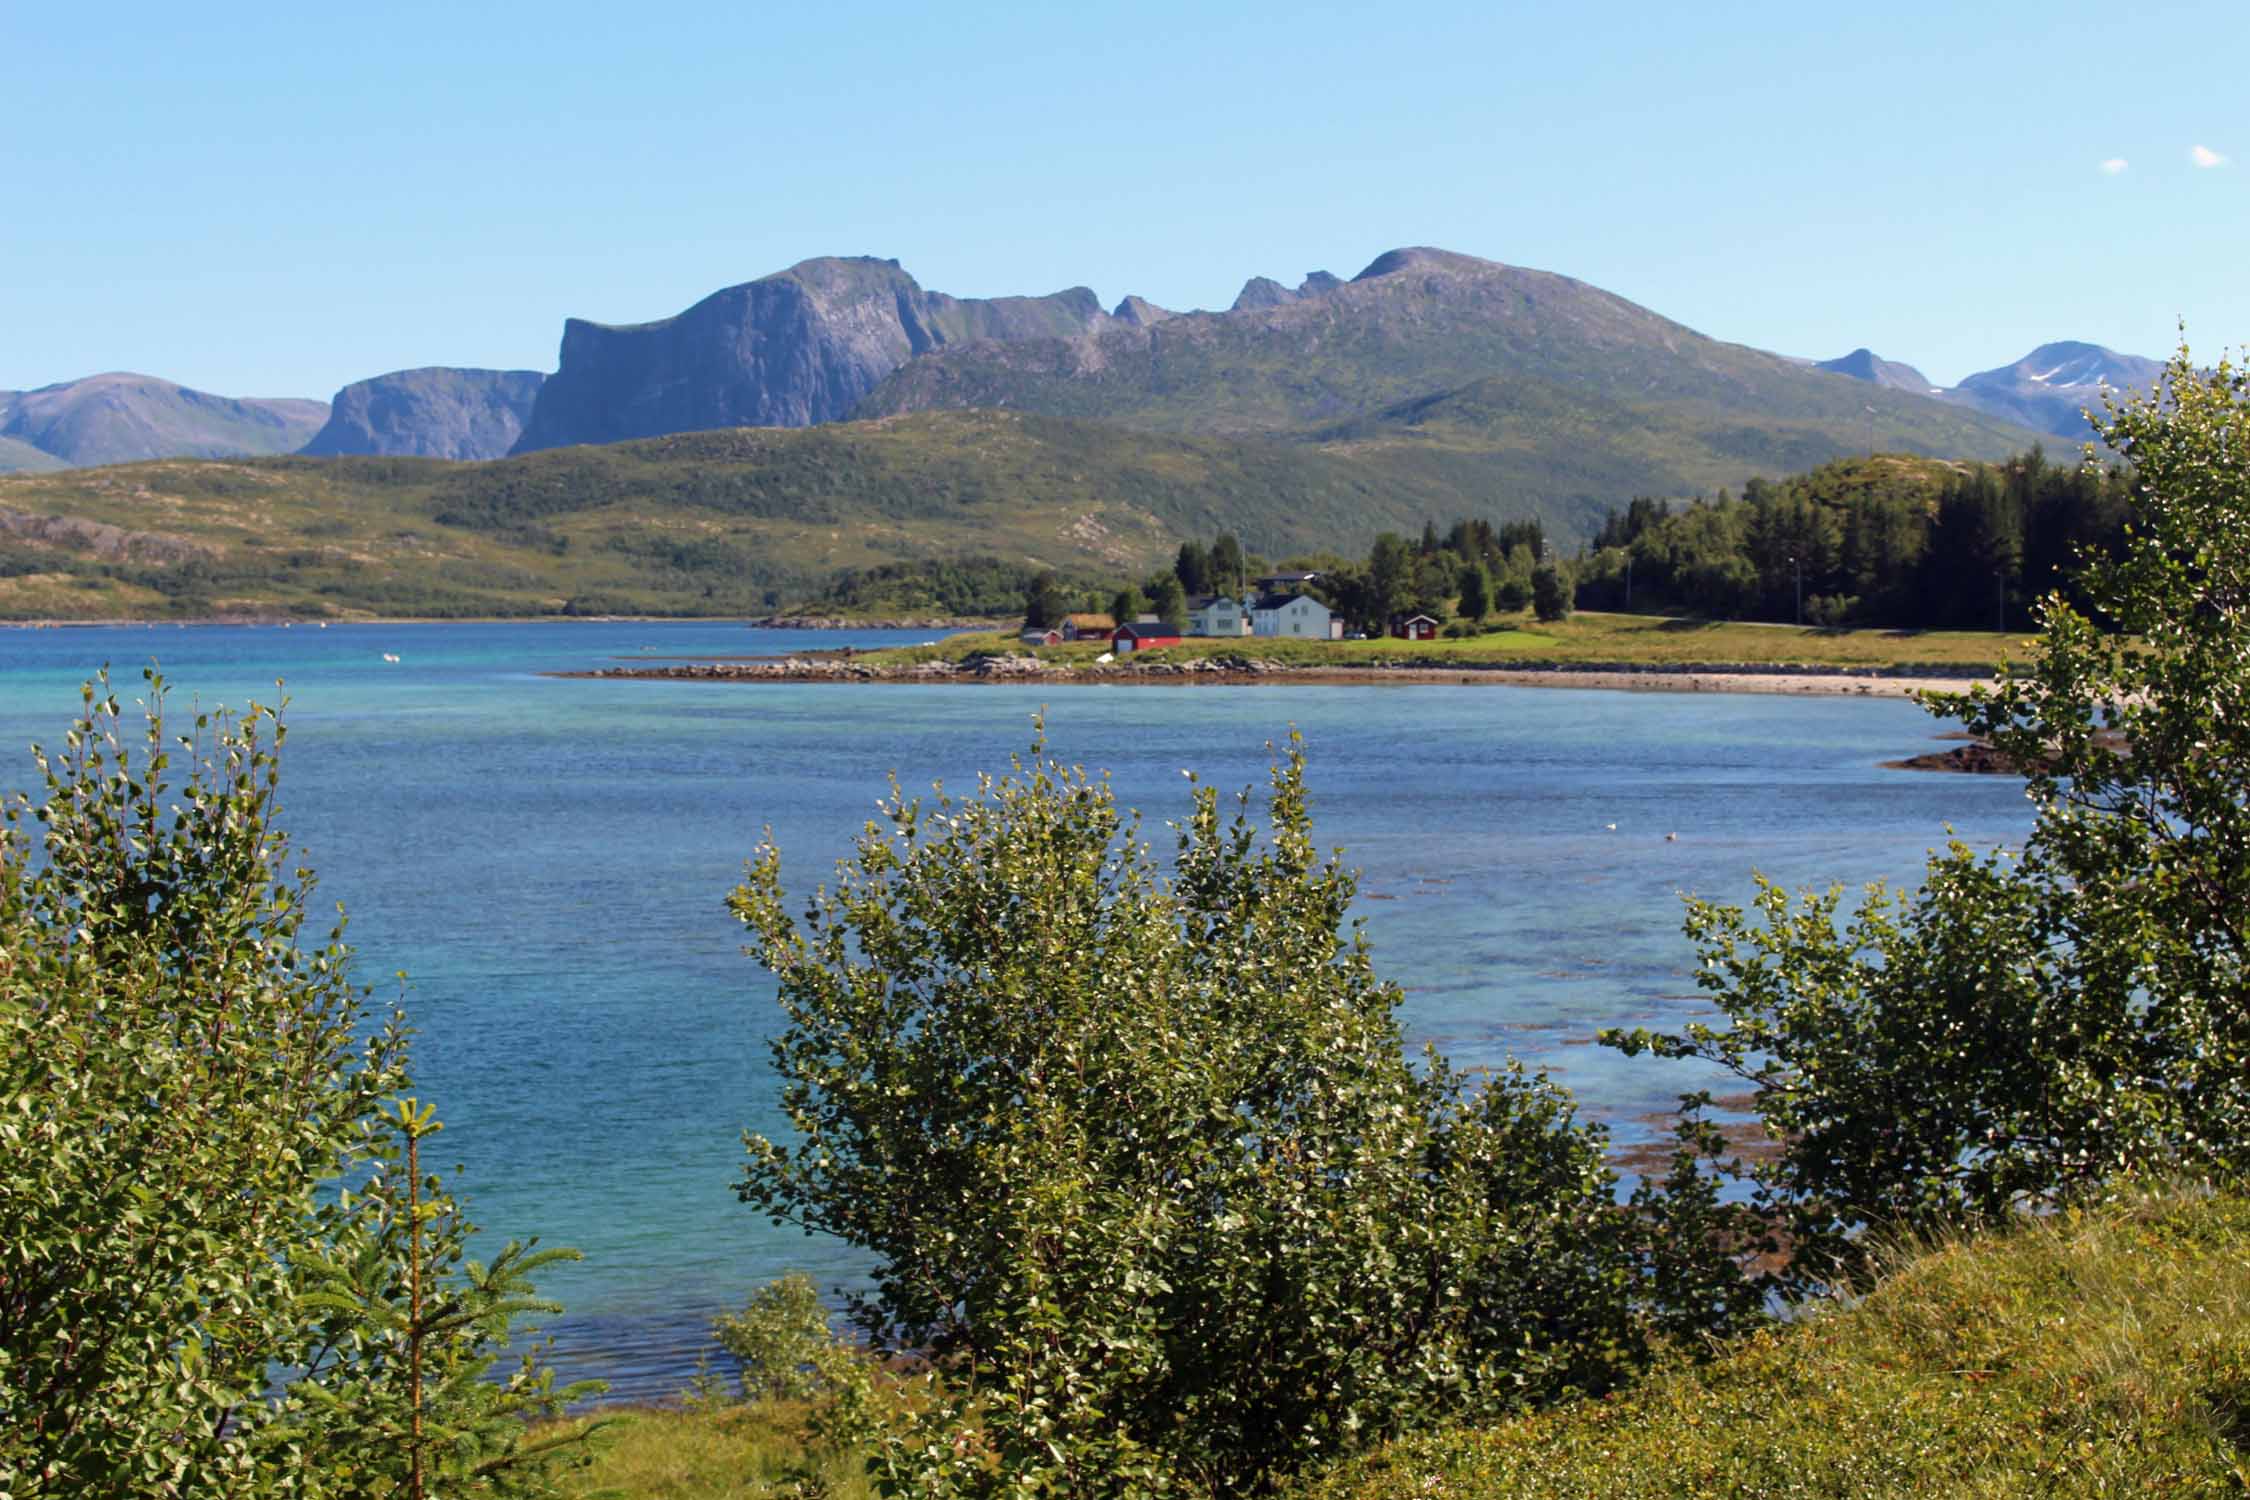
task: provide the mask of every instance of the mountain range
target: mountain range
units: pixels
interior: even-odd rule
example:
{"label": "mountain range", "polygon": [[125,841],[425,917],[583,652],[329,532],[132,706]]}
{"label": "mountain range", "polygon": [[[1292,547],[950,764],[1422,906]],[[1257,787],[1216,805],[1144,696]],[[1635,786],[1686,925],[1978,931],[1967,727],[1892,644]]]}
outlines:
{"label": "mountain range", "polygon": [[2084,342],[2056,342],[2040,345],[2015,363],[1969,376],[1949,396],[1991,414],[2041,430],[2083,440],[2090,434],[2081,409],[2101,412],[2104,386],[2113,391],[2150,390],[2166,367],[2162,361],[2118,353]]}
{"label": "mountain range", "polygon": [[[1990,452],[1998,427],[2078,439],[2102,385],[2145,389],[2161,362],[2064,341],[1941,390],[1914,368],[1861,349],[1833,361],[1798,361],[1717,341],[1571,278],[1421,247],[1386,253],[1350,280],[1315,271],[1294,285],[1253,275],[1226,312],[1175,312],[1130,294],[1108,309],[1084,286],[1038,296],[960,298],[924,288],[894,260],[826,256],[717,292],[670,318],[630,326],[566,319],[556,373],[430,367],[388,373],[344,387],[330,402],[224,398],[144,375],[106,374],[0,397],[0,471],[38,471],[171,456],[376,454],[482,460],[513,452],[738,426],[798,427],[933,409],[993,406],[1116,423],[1139,430],[1310,438],[1352,425],[1363,441],[1430,435],[1429,404],[1495,380],[1515,385],[1518,408],[1576,405],[1583,420],[1614,417],[1620,403],[1724,457],[1765,465],[1769,453],[1848,451],[1847,426],[1885,446],[1974,457]],[[1842,376],[1911,401],[1867,401],[1821,375]],[[1494,439],[1512,450],[1540,447],[1536,433],[1508,432]],[[1489,387],[1466,403],[1492,415]]]}
{"label": "mountain range", "polygon": [[1814,368],[1844,375],[1888,389],[1905,390],[1958,405],[2047,434],[2082,442],[2092,436],[2086,413],[2100,414],[2105,390],[2115,394],[2152,389],[2165,367],[2163,361],[2118,353],[2088,342],[2060,341],[2040,345],[2014,363],[1968,376],[1956,388],[1940,389],[1912,366],[1882,359],[1864,347],[1838,359],[1815,363]]}
{"label": "mountain range", "polygon": [[294,452],[303,446],[326,421],[328,405],[313,400],[228,398],[197,391],[154,377],[117,371],[23,392],[0,393],[0,468],[39,469],[92,466],[160,456],[216,457]]}
{"label": "mountain range", "polygon": [[981,599],[1027,569],[1054,568],[1090,587],[1160,566],[1184,537],[1229,532],[1272,559],[1364,550],[1377,534],[1463,517],[1537,521],[1563,546],[1585,540],[1632,497],[1706,494],[1881,449],[1885,462],[1995,460],[2037,445],[2090,380],[2149,378],[2159,367],[2084,346],[2052,346],[1949,392],[1863,349],[1826,367],[1715,339],[1577,279],[1440,250],[1388,251],[1354,276],[1251,277],[1226,312],[1175,312],[1130,295],[1106,309],[1086,287],[1027,297],[961,298],[924,288],[893,260],[825,257],[715,293],[671,318],[629,326],[570,320],[556,373],[430,367],[347,385],[331,403],[227,400],[142,376],[114,375],[0,397],[0,467],[56,471],[0,475],[0,618],[199,618],[250,615],[748,614],[793,606],[856,577],[974,580]]}

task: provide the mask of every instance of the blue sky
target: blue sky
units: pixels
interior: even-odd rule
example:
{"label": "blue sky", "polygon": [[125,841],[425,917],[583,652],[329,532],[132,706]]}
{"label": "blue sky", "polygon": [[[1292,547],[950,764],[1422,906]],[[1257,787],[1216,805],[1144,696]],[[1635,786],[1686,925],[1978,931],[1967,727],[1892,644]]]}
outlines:
{"label": "blue sky", "polygon": [[1823,358],[1866,344],[1946,382],[2065,336],[2162,356],[2181,318],[2200,353],[2250,340],[2250,6],[2228,3],[1729,4],[1101,5],[577,5],[13,6],[0,26],[0,389],[131,368],[230,395],[328,395],[342,382],[421,363],[551,369],[564,316],[639,322],[816,253],[894,255],[927,287],[974,296],[1091,285],[1108,304],[1131,291],[1173,307],[1225,307],[1247,276],[1355,271],[1393,245],[1430,244],[1582,277],[1717,337]]}

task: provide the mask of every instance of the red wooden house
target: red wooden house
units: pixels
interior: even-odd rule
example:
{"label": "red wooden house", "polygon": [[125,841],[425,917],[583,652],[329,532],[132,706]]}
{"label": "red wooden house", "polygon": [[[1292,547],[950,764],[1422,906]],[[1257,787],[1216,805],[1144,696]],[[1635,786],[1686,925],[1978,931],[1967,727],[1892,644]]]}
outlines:
{"label": "red wooden house", "polygon": [[1111,634],[1112,648],[1119,653],[1181,645],[1182,637],[1175,628],[1158,621],[1139,621],[1118,626]]}
{"label": "red wooden house", "polygon": [[1431,640],[1436,639],[1440,623],[1434,618],[1425,614],[1415,614],[1394,619],[1391,626],[1391,635],[1396,638],[1411,640]]}

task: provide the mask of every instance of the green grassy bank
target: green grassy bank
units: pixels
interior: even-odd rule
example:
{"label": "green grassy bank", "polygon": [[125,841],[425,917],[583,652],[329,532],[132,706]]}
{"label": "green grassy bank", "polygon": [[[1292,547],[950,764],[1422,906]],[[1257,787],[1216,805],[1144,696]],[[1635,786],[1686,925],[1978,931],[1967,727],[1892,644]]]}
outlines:
{"label": "green grassy bank", "polygon": [[[1703,1364],[1678,1363],[1614,1398],[1555,1409],[1488,1429],[1446,1429],[1393,1445],[1311,1481],[1302,1500],[1432,1500],[1436,1497],[1619,1500],[1713,1496],[2215,1496],[2250,1493],[2250,1201],[2172,1191],[2133,1198],[2107,1209],[1901,1253],[1872,1294],[1755,1335]],[[576,1478],[575,1492],[704,1500],[789,1494],[802,1458],[801,1407],[639,1412],[608,1436],[594,1467]],[[846,1455],[819,1466],[839,1498],[868,1494]]]}
{"label": "green grassy bank", "polygon": [[1311,1500],[1396,1500],[1475,1496],[1628,1500],[1697,1496],[2218,1496],[2250,1492],[2250,1204],[2162,1195],[2089,1216],[2061,1218],[2003,1236],[1939,1246],[1907,1259],[1866,1299],[1754,1337],[1709,1365],[1666,1373],[1624,1394],[1479,1431],[1443,1431],[1389,1447],[1312,1485]]}
{"label": "green grassy bank", "polygon": [[[1477,636],[1416,642],[1399,640],[1319,641],[1272,638],[1188,638],[1181,645],[1134,656],[1134,660],[1161,663],[1215,656],[1245,656],[1304,666],[1361,667],[1382,664],[1445,666],[1612,662],[1655,667],[1691,664],[1802,665],[1812,669],[1937,667],[1957,670],[1988,668],[2004,654],[2022,654],[2022,637],[1991,632],[1809,628],[1581,612],[1564,621],[1538,623],[1527,614],[1497,617]],[[980,652],[1025,652],[1012,631],[957,634],[935,645],[870,654],[870,661],[959,660]],[[1088,642],[1039,649],[1031,654],[1058,661],[1090,663],[1109,647]]]}

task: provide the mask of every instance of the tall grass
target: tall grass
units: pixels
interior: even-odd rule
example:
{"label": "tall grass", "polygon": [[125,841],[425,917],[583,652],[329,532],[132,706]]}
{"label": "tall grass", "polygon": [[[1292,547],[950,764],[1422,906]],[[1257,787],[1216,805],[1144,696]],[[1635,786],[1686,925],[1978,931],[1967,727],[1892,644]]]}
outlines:
{"label": "tall grass", "polygon": [[681,1409],[647,1408],[624,1413],[613,1429],[599,1437],[593,1466],[572,1477],[567,1492],[577,1497],[616,1496],[639,1500],[749,1500],[817,1492],[828,1500],[873,1500],[855,1456],[819,1452],[808,1445],[805,1425],[809,1410],[803,1403],[762,1402],[752,1404]]}
{"label": "tall grass", "polygon": [[2029,1222],[2005,1234],[1895,1248],[1888,1276],[1867,1297],[1759,1334],[1702,1366],[1683,1366],[1612,1399],[1549,1411],[1485,1430],[1441,1432],[1393,1446],[1310,1487],[1311,1500],[1398,1500],[1456,1496],[1638,1500],[1692,1496],[2080,1496],[2221,1495],[2250,1493],[2250,1204],[2190,1190],[2140,1192],[2104,1209]]}

